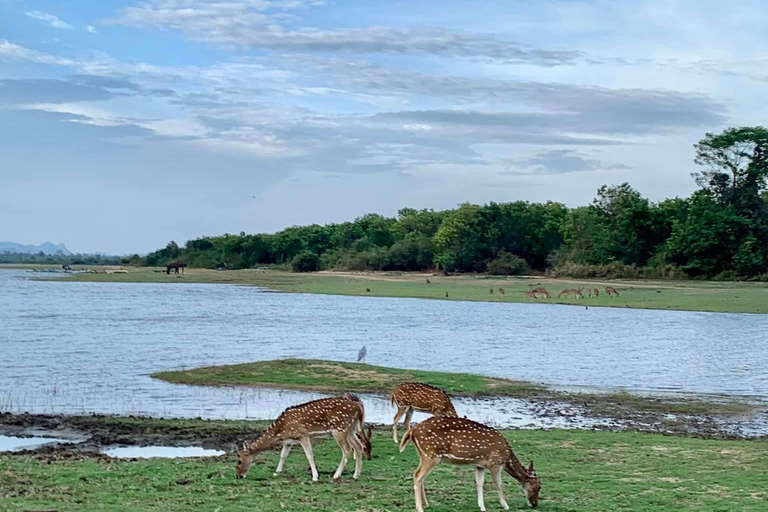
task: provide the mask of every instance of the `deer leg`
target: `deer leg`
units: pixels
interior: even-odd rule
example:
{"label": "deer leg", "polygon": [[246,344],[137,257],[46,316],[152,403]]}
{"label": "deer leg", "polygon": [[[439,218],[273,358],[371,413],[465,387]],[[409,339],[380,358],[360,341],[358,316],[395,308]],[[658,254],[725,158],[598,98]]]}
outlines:
{"label": "deer leg", "polygon": [[362,468],[363,452],[364,451],[363,446],[361,442],[357,437],[356,433],[356,429],[352,429],[347,438],[348,441],[355,454],[355,471],[352,477],[356,480],[359,479],[361,472]]}
{"label": "deer leg", "polygon": [[273,476],[276,476],[283,471],[284,464],[286,459],[290,452],[292,447],[290,443],[284,443],[281,450],[280,459],[276,470]]}
{"label": "deer leg", "polygon": [[405,416],[404,427],[406,431],[411,428],[410,427],[411,420],[414,410],[412,407],[409,407],[407,411]]}
{"label": "deer leg", "polygon": [[486,510],[484,505],[483,492],[484,477],[485,469],[481,467],[475,467],[475,474],[477,493],[478,506],[482,512]]}
{"label": "deer leg", "polygon": [[422,500],[425,495],[424,490],[424,480],[429,473],[438,465],[440,459],[426,459],[422,458],[418,467],[414,474],[414,489],[416,506],[417,512],[422,512],[425,504]]}
{"label": "deer leg", "polygon": [[402,407],[398,405],[398,409],[393,421],[393,439],[396,444],[399,443],[397,428],[399,420],[406,412],[407,408]]}
{"label": "deer leg", "polygon": [[504,497],[502,485],[502,479],[501,477],[502,467],[500,466],[490,470],[491,475],[494,483],[498,491],[500,503],[504,510],[509,510],[509,507]]}
{"label": "deer leg", "polygon": [[345,432],[334,432],[333,435],[342,451],[342,458],[333,476],[333,479],[338,479],[343,472],[347,464],[350,448],[347,437]]}
{"label": "deer leg", "polygon": [[318,473],[315,465],[311,440],[309,437],[301,438],[300,443],[304,450],[306,456],[309,462],[312,474],[312,481],[318,481]]}

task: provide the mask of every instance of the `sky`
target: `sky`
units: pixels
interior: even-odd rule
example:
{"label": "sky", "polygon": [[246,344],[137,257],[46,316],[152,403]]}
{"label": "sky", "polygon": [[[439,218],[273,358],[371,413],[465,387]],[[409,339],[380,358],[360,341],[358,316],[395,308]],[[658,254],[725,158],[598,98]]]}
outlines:
{"label": "sky", "polygon": [[571,207],[589,203],[600,185],[628,182],[651,200],[688,195],[695,189],[692,145],[705,134],[733,126],[766,124],[768,109],[768,7],[764,1],[656,0],[419,1],[211,0],[82,0],[78,1],[0,0],[0,239],[23,243],[62,242],[75,252],[142,253],[209,234],[274,232],[290,225],[346,221],[370,212],[393,216],[403,207],[447,209],[464,202],[559,201]]}

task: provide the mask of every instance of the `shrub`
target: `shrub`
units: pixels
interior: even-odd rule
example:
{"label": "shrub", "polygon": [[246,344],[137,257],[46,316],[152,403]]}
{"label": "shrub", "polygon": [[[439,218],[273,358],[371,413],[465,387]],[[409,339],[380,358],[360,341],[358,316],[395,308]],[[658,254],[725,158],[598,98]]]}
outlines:
{"label": "shrub", "polygon": [[487,269],[490,274],[497,275],[521,275],[529,272],[529,268],[525,260],[514,254],[506,252],[501,252],[497,258],[488,263]]}
{"label": "shrub", "polygon": [[291,263],[291,267],[294,272],[311,272],[319,270],[320,257],[315,253],[309,250],[305,250],[298,253],[293,259]]}

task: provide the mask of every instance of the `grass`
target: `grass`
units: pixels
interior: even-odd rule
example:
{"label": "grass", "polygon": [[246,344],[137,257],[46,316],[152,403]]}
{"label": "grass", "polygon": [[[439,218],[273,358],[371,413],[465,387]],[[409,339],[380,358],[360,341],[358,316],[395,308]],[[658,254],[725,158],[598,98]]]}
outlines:
{"label": "grass", "polygon": [[619,408],[624,411],[639,411],[657,413],[746,415],[752,411],[753,405],[734,400],[715,402],[696,399],[649,397],[620,392],[602,394],[594,393],[563,393],[535,383],[488,377],[465,373],[453,373],[391,368],[366,364],[304,359],[285,359],[241,364],[207,367],[188,370],[157,372],[152,377],[176,384],[219,386],[247,386],[332,392],[339,393],[346,391],[389,394],[395,386],[403,382],[416,381],[436,386],[455,396],[504,396],[527,399],[571,401],[584,405],[596,415],[614,415]]}
{"label": "grass", "polygon": [[[428,276],[432,284],[426,284],[426,276],[418,274],[328,272],[301,274],[272,270],[263,271],[253,270],[220,271],[201,269],[187,269],[183,276],[167,275],[159,269],[127,267],[128,274],[109,274],[103,273],[75,275],[66,278],[70,281],[152,283],[219,283],[253,285],[286,292],[383,297],[401,297],[448,300],[481,301],[515,303],[526,302],[523,292],[528,291],[531,285],[544,285],[554,297],[534,302],[613,307],[722,312],[768,313],[768,283],[681,281],[574,280],[539,278],[508,278],[477,275],[446,276]],[[581,286],[602,289],[599,298],[571,299],[558,299],[557,295],[562,289]],[[622,294],[618,297],[607,296],[603,291],[606,284],[616,287]],[[506,294],[502,296],[498,291],[499,286],[505,288]],[[494,288],[494,294],[489,294],[490,288]]]}
{"label": "grass", "polygon": [[346,391],[376,393],[389,393],[396,385],[406,382],[418,381],[436,386],[453,395],[476,396],[521,396],[543,391],[544,387],[536,384],[462,373],[453,373],[399,369],[365,364],[305,359],[283,359],[242,364],[207,367],[189,370],[161,372],[156,373],[151,376],[172,383],[197,385],[274,387],[289,389],[340,392]]}
{"label": "grass", "polygon": [[[137,510],[168,512],[196,510],[237,512],[330,511],[413,511],[412,474],[419,461],[412,445],[400,454],[387,431],[374,434],[373,459],[365,462],[359,483],[351,479],[352,460],[340,482],[332,482],[330,476],[339,460],[339,450],[332,441],[316,443],[315,453],[321,481],[311,484],[306,460],[299,449],[293,451],[281,476],[271,476],[278,461],[277,451],[261,454],[244,481],[234,479],[234,455],[201,459],[108,460],[77,457],[48,459],[46,455],[0,455],[0,510],[11,512],[32,510],[133,512]],[[539,510],[556,512],[611,511],[666,512],[672,510],[763,512],[768,498],[768,465],[764,464],[768,442],[707,440],[650,434],[552,430],[554,431],[504,431],[521,460],[533,459],[543,485]],[[477,510],[473,469],[442,463],[427,477],[426,486],[432,511]],[[527,509],[524,496],[511,478],[503,476],[507,500],[514,511]],[[501,510],[490,480],[486,477],[485,500],[488,511]]]}

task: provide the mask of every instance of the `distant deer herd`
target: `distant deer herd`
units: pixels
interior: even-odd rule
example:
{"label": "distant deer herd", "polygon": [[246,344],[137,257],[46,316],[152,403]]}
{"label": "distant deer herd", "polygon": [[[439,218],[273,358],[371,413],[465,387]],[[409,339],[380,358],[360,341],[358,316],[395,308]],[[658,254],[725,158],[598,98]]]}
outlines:
{"label": "distant deer herd", "polygon": [[[422,512],[428,505],[424,482],[429,473],[443,460],[453,464],[474,466],[478,505],[481,511],[485,511],[483,488],[485,469],[489,471],[498,493],[500,504],[506,510],[510,510],[503,493],[501,474],[505,471],[520,484],[531,507],[536,507],[541,486],[532,461],[526,467],[519,460],[507,441],[497,430],[466,418],[459,418],[449,396],[445,391],[426,384],[411,382],[398,385],[390,394],[390,401],[397,409],[393,422],[393,439],[402,453],[409,444],[413,444],[421,462],[413,474],[413,487],[417,512]],[[288,408],[256,439],[244,443],[238,454],[236,473],[238,479],[244,478],[259,453],[278,446],[282,447],[275,476],[281,473],[292,446],[301,445],[309,463],[313,481],[317,481],[319,476],[314,461],[312,439],[321,436],[332,435],[342,451],[341,460],[332,478],[338,480],[346,467],[349,455],[353,455],[355,462],[354,480],[360,477],[364,457],[371,460],[372,428],[365,429],[365,413],[362,401],[354,394],[346,393],[342,396],[316,400]],[[432,414],[430,418],[412,427],[410,421],[414,411]],[[397,425],[404,415],[406,431],[402,440],[398,440]]]}

